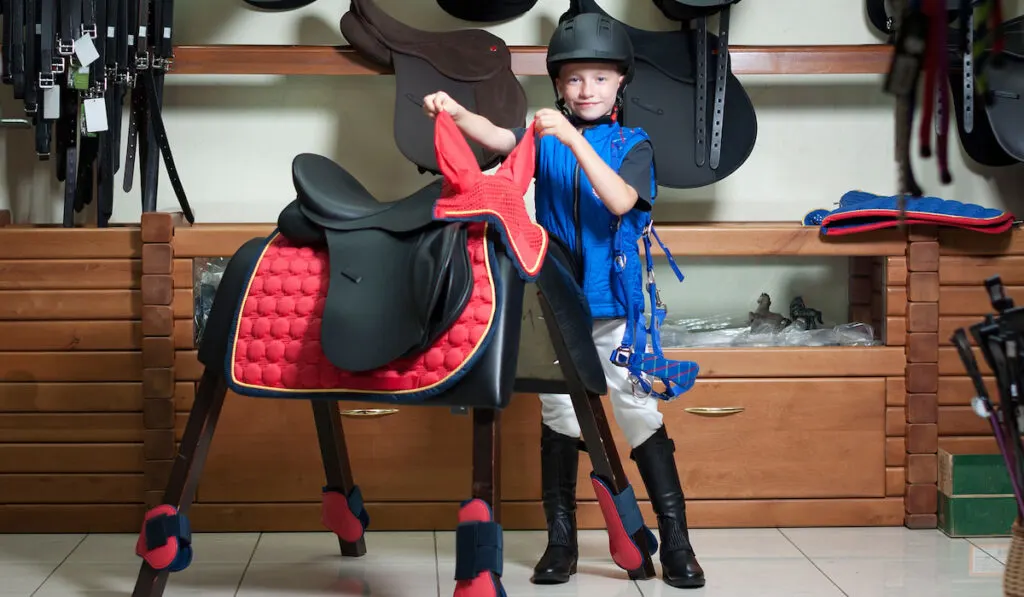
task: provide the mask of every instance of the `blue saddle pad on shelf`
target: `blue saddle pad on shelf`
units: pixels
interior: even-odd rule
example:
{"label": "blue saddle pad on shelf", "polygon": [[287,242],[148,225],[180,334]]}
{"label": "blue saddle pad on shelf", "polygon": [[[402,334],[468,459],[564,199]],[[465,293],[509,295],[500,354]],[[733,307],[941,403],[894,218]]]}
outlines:
{"label": "blue saddle pad on shelf", "polygon": [[[828,236],[846,235],[899,226],[900,210],[898,196],[882,196],[860,191],[850,191],[844,194],[837,209],[826,213],[822,210],[811,211],[804,219],[805,225],[820,225],[822,234]],[[905,196],[906,208],[905,223],[909,225],[937,225],[965,229],[990,234],[1003,233],[1014,226],[1014,217],[1011,213],[997,209],[935,197],[917,197]]]}

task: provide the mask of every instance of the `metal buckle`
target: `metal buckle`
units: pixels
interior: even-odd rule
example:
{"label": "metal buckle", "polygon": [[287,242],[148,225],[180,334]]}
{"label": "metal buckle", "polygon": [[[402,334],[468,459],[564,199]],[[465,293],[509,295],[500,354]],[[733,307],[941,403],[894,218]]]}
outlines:
{"label": "metal buckle", "polygon": [[641,234],[642,237],[649,237],[653,229],[653,220],[650,220],[645,226]]}
{"label": "metal buckle", "polygon": [[48,73],[50,74],[40,72],[39,75],[38,85],[40,89],[48,89],[53,87],[55,83],[55,79],[53,73]]}
{"label": "metal buckle", "polygon": [[135,58],[135,63],[136,69],[146,69],[150,67],[150,57],[148,53],[143,54],[137,54]]}
{"label": "metal buckle", "polygon": [[64,74],[66,71],[66,64],[64,59],[55,57],[52,60],[51,71],[55,74]]}
{"label": "metal buckle", "polygon": [[[633,351],[631,347],[625,348],[621,346],[616,348],[613,353],[614,359],[612,363],[620,367],[624,367],[628,366],[629,359],[632,355]],[[621,360],[619,359],[624,356],[626,360]]]}
{"label": "metal buckle", "polygon": [[616,266],[624,270],[626,266],[627,261],[625,255],[620,253],[620,254],[615,256],[614,261]]}
{"label": "metal buckle", "polygon": [[81,36],[89,35],[89,37],[93,39],[97,38],[98,33],[96,24],[94,24],[87,27],[87,26],[83,24],[79,26],[81,31]]}
{"label": "metal buckle", "polygon": [[649,389],[644,389],[642,394],[637,392],[637,388],[642,386],[642,380],[632,373],[629,373],[628,379],[632,385],[632,394],[633,398],[642,404],[650,397],[653,391],[653,385],[650,385]]}
{"label": "metal buckle", "polygon": [[57,39],[57,51],[59,55],[64,56],[69,56],[73,55],[74,51],[74,42],[67,42],[62,39]]}

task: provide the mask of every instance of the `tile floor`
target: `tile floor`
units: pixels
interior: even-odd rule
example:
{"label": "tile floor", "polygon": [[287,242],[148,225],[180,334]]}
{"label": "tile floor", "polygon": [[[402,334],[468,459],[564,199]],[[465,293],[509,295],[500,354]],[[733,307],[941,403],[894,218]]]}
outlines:
{"label": "tile floor", "polygon": [[[581,531],[579,572],[569,584],[543,587],[529,584],[530,571],[544,544],[543,532],[505,532],[505,583],[508,597],[546,596],[627,597],[842,597],[1000,597],[1002,571],[1009,539],[949,539],[939,531],[913,531],[901,528],[803,528],[797,529],[695,530],[691,533],[709,582],[703,589],[684,591],[670,588],[658,579],[632,583],[609,559],[604,531]],[[329,533],[199,534],[193,538],[197,557],[189,569],[171,576],[165,595],[265,597],[287,596],[444,597],[453,595],[454,532],[374,532],[367,535],[368,555],[357,559],[341,559],[335,537]],[[135,535],[0,535],[0,597],[130,596],[141,561],[133,555]]]}

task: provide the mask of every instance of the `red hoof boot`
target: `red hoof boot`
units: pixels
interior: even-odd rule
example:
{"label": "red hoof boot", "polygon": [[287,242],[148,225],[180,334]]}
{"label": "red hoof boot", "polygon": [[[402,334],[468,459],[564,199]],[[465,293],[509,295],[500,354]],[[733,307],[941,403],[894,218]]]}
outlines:
{"label": "red hoof boot", "polygon": [[652,552],[657,550],[657,541],[655,536],[644,523],[632,487],[628,485],[619,495],[613,495],[610,487],[592,471],[591,478],[609,536],[609,546],[613,561],[621,568],[632,573],[643,568],[645,554],[633,539],[632,535],[641,529],[645,529]]}
{"label": "red hoof boot", "polygon": [[164,504],[151,509],[145,516],[141,533],[136,545],[136,554],[142,558],[154,569],[175,572],[183,570],[189,566],[193,557],[190,527],[187,517],[179,512],[174,506]]}
{"label": "red hoof boot", "polygon": [[322,524],[343,540],[349,543],[354,543],[361,539],[370,521],[369,516],[365,509],[363,499],[359,487],[355,485],[347,497],[339,491],[328,487],[323,487],[322,500]]}
{"label": "red hoof boot", "polygon": [[456,533],[456,564],[454,597],[507,597],[500,580],[503,569],[503,552],[502,527],[493,521],[491,508],[483,500],[474,499],[463,503],[459,513],[459,523]]}

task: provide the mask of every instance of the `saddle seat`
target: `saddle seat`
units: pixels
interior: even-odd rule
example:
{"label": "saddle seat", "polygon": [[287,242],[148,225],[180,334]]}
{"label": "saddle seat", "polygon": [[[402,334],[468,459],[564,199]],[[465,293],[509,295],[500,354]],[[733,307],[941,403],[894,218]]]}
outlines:
{"label": "saddle seat", "polygon": [[368,228],[377,228],[393,232],[405,232],[414,231],[429,225],[433,222],[432,213],[434,203],[440,195],[441,183],[434,181],[408,196],[389,202],[382,202],[372,194],[350,173],[331,159],[317,154],[304,153],[295,157],[292,164],[292,177],[297,196],[297,203],[304,216],[320,227],[335,230],[352,230]]}
{"label": "saddle seat", "polygon": [[300,246],[326,246],[330,270],[328,291],[322,317],[321,345],[325,356],[339,369],[354,372],[370,371],[424,351],[457,320],[473,293],[474,281],[471,260],[467,245],[467,227],[461,224],[435,221],[432,216],[433,205],[442,193],[439,179],[408,196],[391,202],[380,202],[355,177],[327,157],[303,153],[293,160],[292,171],[297,197],[278,216],[278,230],[288,241]]}
{"label": "saddle seat", "polygon": [[[413,28],[390,16],[371,0],[353,0],[350,9],[366,27],[377,31],[376,39],[393,50],[410,54],[428,62],[445,76],[461,81],[482,81],[496,75],[500,70],[510,68],[511,55],[507,47],[494,34],[481,29],[468,29],[449,31],[426,31]],[[349,16],[348,32],[353,32],[355,25]]]}

